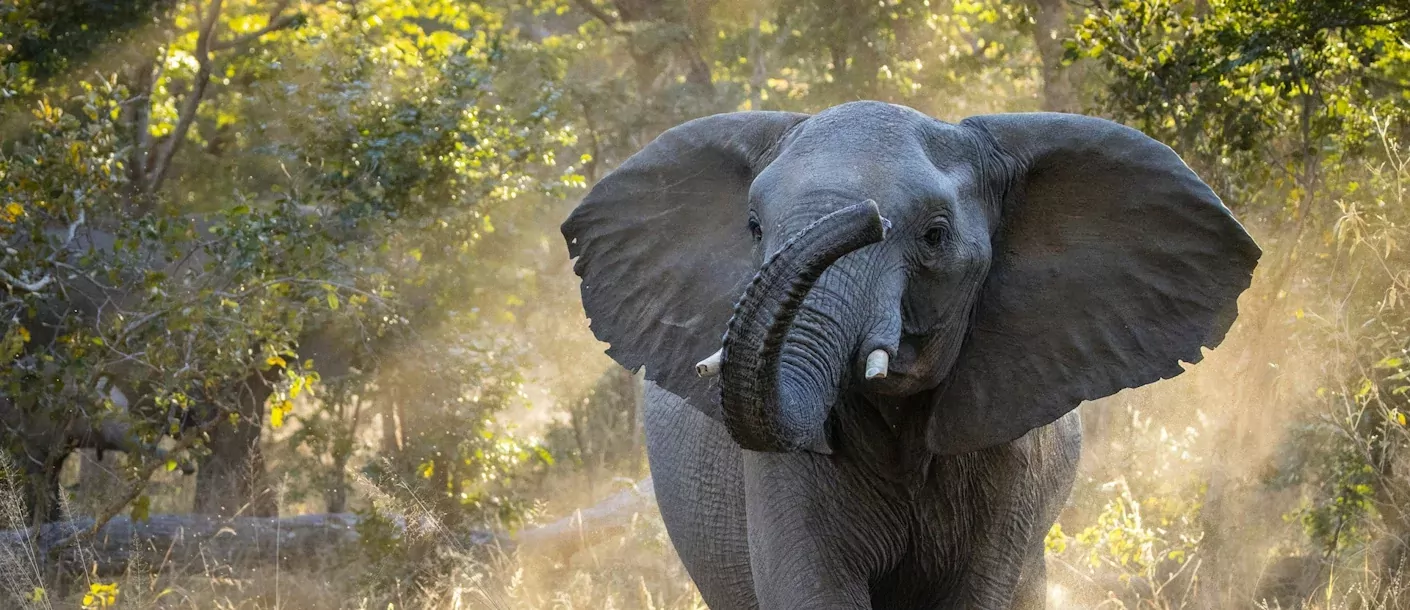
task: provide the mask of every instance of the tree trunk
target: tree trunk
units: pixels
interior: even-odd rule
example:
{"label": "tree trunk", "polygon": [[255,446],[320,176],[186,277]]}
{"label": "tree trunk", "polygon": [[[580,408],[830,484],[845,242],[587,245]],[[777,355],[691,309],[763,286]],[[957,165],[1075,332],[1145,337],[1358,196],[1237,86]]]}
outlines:
{"label": "tree trunk", "polygon": [[338,421],[346,421],[347,429],[338,431],[330,450],[332,461],[331,470],[328,474],[325,495],[328,513],[342,513],[346,509],[348,484],[346,470],[357,442],[363,409],[366,403],[361,395],[351,396],[344,393],[331,398],[341,403],[336,410]]}
{"label": "tree trunk", "polygon": [[765,59],[761,39],[761,12],[757,8],[752,11],[751,20],[752,22],[748,40],[748,58],[751,70],[749,97],[749,109],[757,111],[762,109],[762,97],[763,89],[767,81],[764,63]]}
{"label": "tree trunk", "polygon": [[651,476],[637,482],[632,488],[618,493],[589,508],[580,509],[554,522],[522,532],[516,539],[521,550],[541,555],[558,556],[588,547],[612,536],[619,536],[629,530],[639,513],[651,510],[655,504],[654,485]]}
{"label": "tree trunk", "polygon": [[347,483],[345,470],[347,466],[347,455],[342,453],[334,453],[329,485],[326,491],[326,510],[330,513],[340,513],[346,511],[347,497]]}
{"label": "tree trunk", "polygon": [[199,514],[226,517],[242,516],[269,517],[277,515],[278,509],[275,496],[268,482],[260,441],[265,402],[273,390],[261,375],[255,374],[249,378],[237,404],[238,422],[219,422],[212,431],[209,446],[210,454],[201,460],[197,476],[194,512]]}
{"label": "tree trunk", "polygon": [[381,405],[380,413],[382,429],[382,434],[380,455],[390,459],[398,455],[401,449],[400,422],[398,416],[398,410],[395,395],[390,391],[380,399]]}
{"label": "tree trunk", "polygon": [[59,468],[47,464],[45,465],[34,465],[23,470],[24,505],[31,528],[43,523],[57,521],[63,517],[60,500]]}
{"label": "tree trunk", "polygon": [[1075,112],[1079,110],[1075,93],[1067,69],[1061,64],[1065,53],[1062,42],[1067,33],[1067,21],[1068,9],[1065,0],[1030,0],[1035,16],[1034,38],[1042,63],[1041,69],[1043,84],[1043,110],[1055,112]]}
{"label": "tree trunk", "polygon": [[112,498],[126,491],[126,486],[119,473],[122,458],[116,451],[106,451],[100,452],[90,449],[81,449],[76,452],[79,460],[78,485],[74,500],[75,512],[79,514],[90,514]]}

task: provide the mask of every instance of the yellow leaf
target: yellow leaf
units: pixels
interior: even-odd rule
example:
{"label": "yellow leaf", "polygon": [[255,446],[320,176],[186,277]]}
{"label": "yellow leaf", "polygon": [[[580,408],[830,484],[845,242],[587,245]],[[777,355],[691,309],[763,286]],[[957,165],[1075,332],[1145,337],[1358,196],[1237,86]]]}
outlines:
{"label": "yellow leaf", "polygon": [[168,472],[174,471],[177,467],[177,464],[175,460],[168,459],[165,464],[165,467]]}
{"label": "yellow leaf", "polygon": [[107,584],[99,583],[94,583],[90,585],[90,591],[84,595],[82,602],[84,608],[108,608],[116,604],[119,591],[118,587],[116,583]]}
{"label": "yellow leaf", "polygon": [[1397,411],[1395,414],[1395,418],[1397,423],[1402,426],[1407,426],[1407,419],[1405,414]]}
{"label": "yellow leaf", "polygon": [[15,222],[24,214],[24,210],[23,206],[15,202],[11,202],[6,205],[0,213],[0,217],[6,222],[11,223]]}
{"label": "yellow leaf", "polygon": [[280,428],[284,423],[285,416],[293,410],[293,403],[286,399],[271,407],[271,427],[276,428]]}
{"label": "yellow leaf", "polygon": [[340,302],[338,296],[334,293],[328,293],[327,298],[327,302],[330,309],[335,311],[339,309]]}
{"label": "yellow leaf", "polygon": [[277,355],[268,357],[265,361],[267,365],[272,366],[287,367],[287,362],[283,358]]}
{"label": "yellow leaf", "polygon": [[1304,318],[1305,314],[1304,310],[1302,308],[1298,308],[1294,313],[1296,319],[1300,320]]}
{"label": "yellow leaf", "polygon": [[32,602],[41,602],[45,600],[46,596],[46,590],[42,587],[34,587],[31,593],[25,597]]}

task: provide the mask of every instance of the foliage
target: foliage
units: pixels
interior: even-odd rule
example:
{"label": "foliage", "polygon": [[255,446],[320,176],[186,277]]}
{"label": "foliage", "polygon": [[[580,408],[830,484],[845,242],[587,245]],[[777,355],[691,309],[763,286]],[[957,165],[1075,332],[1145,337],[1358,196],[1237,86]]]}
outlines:
{"label": "foliage", "polygon": [[638,441],[641,423],[641,385],[636,377],[616,366],[603,374],[583,396],[562,407],[569,421],[552,424],[545,436],[545,447],[561,459],[568,460],[576,467],[590,469],[597,477],[609,473],[619,473],[634,477],[642,474],[643,443]]}
{"label": "foliage", "polygon": [[[1283,511],[1304,538],[1270,540],[1259,546],[1271,553],[1290,548],[1326,563],[1371,561],[1381,581],[1391,578],[1403,552],[1387,541],[1404,531],[1402,483],[1394,473],[1406,439],[1403,421],[1404,303],[1404,182],[1405,85],[1410,51],[1401,41],[1410,18],[1402,3],[1325,0],[1291,3],[1241,1],[1100,3],[1086,10],[1068,43],[1068,59],[1095,62],[1104,80],[1091,97],[1096,108],[1172,144],[1259,235],[1265,254],[1259,281],[1241,306],[1240,344],[1249,354],[1230,376],[1242,386],[1207,408],[1232,412],[1214,432],[1216,457],[1236,458],[1221,448],[1253,437],[1252,422],[1284,422],[1261,480],[1237,479],[1207,493],[1217,496],[1295,493],[1301,500]],[[1203,573],[1236,581],[1242,573],[1228,552],[1214,551]],[[1219,534],[1218,516],[1203,515],[1201,527]],[[1337,568],[1321,566],[1323,576]]]}
{"label": "foliage", "polygon": [[[424,584],[427,604],[469,590],[524,607],[696,607],[657,521],[564,566],[486,565],[456,555],[455,537],[400,535],[411,513],[451,530],[488,523],[511,530],[600,495],[608,477],[644,475],[635,379],[606,362],[582,319],[557,225],[575,196],[665,128],[701,114],[747,108],[811,112],[860,97],[902,103],[950,121],[981,112],[1049,108],[1054,67],[1037,23],[1060,2],[976,0],[487,1],[60,0],[0,4],[0,408],[21,414],[0,430],[7,486],[54,476],[72,448],[92,441],[62,432],[76,423],[121,434],[125,493],[92,504],[111,514],[157,510],[146,481],[180,465],[245,461],[279,475],[285,511],[298,506],[363,514],[366,565],[381,566],[355,579],[380,602],[405,603],[408,582]],[[1401,1],[1125,0],[1072,3],[1062,38],[1085,110],[1128,123],[1171,145],[1214,187],[1265,248],[1262,266],[1226,346],[1196,371],[1138,395],[1143,407],[1127,412],[1121,399],[1089,406],[1089,457],[1070,508],[1047,538],[1049,555],[1075,578],[1135,605],[1184,601],[1207,608],[1243,605],[1269,565],[1296,559],[1322,584],[1353,568],[1367,575],[1325,585],[1319,599],[1391,603],[1410,530],[1404,457],[1410,440],[1406,207],[1410,7]],[[1230,520],[1240,508],[1257,507],[1287,519],[1253,525]],[[154,589],[147,584],[120,584],[124,605]],[[253,424],[261,439],[252,445],[226,442]],[[19,597],[49,590],[26,575]],[[616,568],[640,559],[642,578]]]}
{"label": "foliage", "polygon": [[1200,582],[1204,533],[1200,513],[1204,482],[1200,476],[1202,425],[1173,430],[1157,421],[1157,414],[1146,413],[1128,404],[1121,412],[1123,439],[1128,454],[1105,456],[1135,467],[1119,469],[1115,480],[1080,479],[1072,496],[1086,508],[1081,519],[1065,519],[1075,532],[1069,535],[1061,523],[1055,524],[1044,542],[1049,559],[1100,588],[1119,593],[1126,607],[1177,607],[1197,601],[1193,594]]}

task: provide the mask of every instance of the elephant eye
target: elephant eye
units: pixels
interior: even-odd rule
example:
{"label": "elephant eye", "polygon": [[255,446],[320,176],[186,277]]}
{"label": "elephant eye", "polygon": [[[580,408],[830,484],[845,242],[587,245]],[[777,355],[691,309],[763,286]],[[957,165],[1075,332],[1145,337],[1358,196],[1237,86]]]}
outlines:
{"label": "elephant eye", "polygon": [[762,240],[762,228],[756,218],[750,217],[748,225],[751,233],[756,241]]}
{"label": "elephant eye", "polygon": [[931,226],[923,236],[924,240],[928,246],[937,247],[942,244],[946,234],[946,227],[942,225]]}

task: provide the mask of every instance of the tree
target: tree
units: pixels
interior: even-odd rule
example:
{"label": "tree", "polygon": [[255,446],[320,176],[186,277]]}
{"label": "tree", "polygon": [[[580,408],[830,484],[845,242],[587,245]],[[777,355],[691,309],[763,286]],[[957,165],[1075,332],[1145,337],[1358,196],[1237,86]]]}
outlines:
{"label": "tree", "polygon": [[[1301,487],[1311,508],[1290,512],[1305,523],[1309,539],[1301,542],[1329,564],[1362,544],[1373,512],[1380,515],[1389,540],[1406,540],[1401,484],[1392,472],[1401,442],[1399,376],[1404,348],[1398,240],[1406,220],[1401,186],[1406,166],[1401,162],[1407,49],[1399,41],[1410,18],[1403,2],[1128,2],[1090,7],[1069,44],[1069,59],[1091,58],[1108,80],[1097,100],[1097,109],[1170,143],[1260,235],[1266,262],[1234,335],[1244,357],[1228,367],[1227,394],[1207,396],[1212,410],[1223,413],[1210,446],[1208,489],[1200,514],[1204,537],[1200,550],[1209,580],[1202,605],[1220,606],[1240,602],[1238,582],[1252,582],[1263,561],[1232,541],[1247,537],[1247,510],[1265,477],[1271,485]],[[1246,468],[1232,468],[1274,421],[1285,421],[1291,413],[1295,421],[1275,477],[1266,477],[1245,459]],[[1311,380],[1284,373],[1307,355],[1316,360]],[[1389,578],[1403,550],[1382,551]]]}

